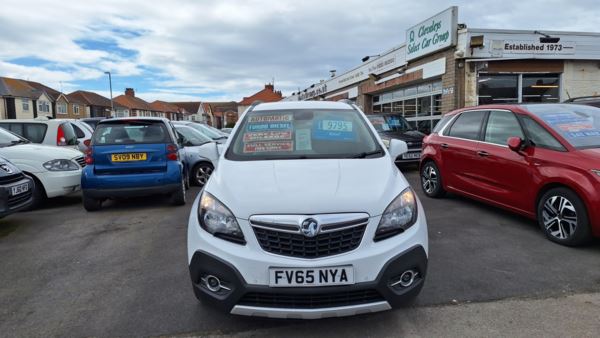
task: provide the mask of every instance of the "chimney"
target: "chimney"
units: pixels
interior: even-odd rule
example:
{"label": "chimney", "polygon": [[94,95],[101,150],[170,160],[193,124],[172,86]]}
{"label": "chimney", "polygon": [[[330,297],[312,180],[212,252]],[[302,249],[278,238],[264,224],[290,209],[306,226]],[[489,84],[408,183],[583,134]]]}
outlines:
{"label": "chimney", "polygon": [[265,87],[265,89],[267,89],[271,91],[275,90],[274,89],[274,88],[273,84],[266,84]]}
{"label": "chimney", "polygon": [[125,91],[125,95],[133,97],[135,97],[135,92],[133,88],[126,88]]}

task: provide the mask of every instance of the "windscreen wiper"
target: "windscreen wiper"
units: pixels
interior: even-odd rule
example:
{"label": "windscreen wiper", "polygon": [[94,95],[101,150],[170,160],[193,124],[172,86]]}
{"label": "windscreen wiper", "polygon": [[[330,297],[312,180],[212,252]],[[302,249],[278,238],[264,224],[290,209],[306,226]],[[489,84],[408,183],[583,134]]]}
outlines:
{"label": "windscreen wiper", "polygon": [[365,158],[369,156],[380,154],[383,154],[383,150],[379,149],[374,151],[368,152],[364,152],[360,153],[350,156],[350,158]]}

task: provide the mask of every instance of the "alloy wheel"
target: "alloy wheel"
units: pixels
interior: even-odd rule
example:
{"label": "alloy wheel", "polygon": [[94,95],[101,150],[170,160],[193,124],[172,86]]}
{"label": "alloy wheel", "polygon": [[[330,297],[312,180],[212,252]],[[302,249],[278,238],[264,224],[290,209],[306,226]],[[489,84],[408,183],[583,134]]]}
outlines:
{"label": "alloy wheel", "polygon": [[577,212],[572,202],[563,196],[551,196],[545,201],[542,213],[544,226],[548,234],[558,239],[564,240],[570,238],[575,233],[578,223]]}
{"label": "alloy wheel", "polygon": [[209,178],[213,171],[213,168],[207,165],[201,165],[196,172],[196,181],[202,186],[203,186],[207,183]]}
{"label": "alloy wheel", "polygon": [[429,165],[424,168],[421,176],[422,184],[423,188],[427,194],[433,194],[435,191],[437,187],[438,183],[438,175],[434,167],[430,165]]}

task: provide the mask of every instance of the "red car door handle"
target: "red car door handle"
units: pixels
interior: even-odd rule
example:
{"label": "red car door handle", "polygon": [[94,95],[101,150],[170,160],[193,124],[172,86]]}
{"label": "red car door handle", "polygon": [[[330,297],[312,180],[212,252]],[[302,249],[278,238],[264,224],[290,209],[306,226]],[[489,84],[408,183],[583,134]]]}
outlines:
{"label": "red car door handle", "polygon": [[441,146],[441,148],[447,149],[448,148],[448,144],[444,143],[443,143],[439,146]]}
{"label": "red car door handle", "polygon": [[482,157],[486,157],[489,156],[489,153],[485,151],[478,151],[477,154]]}

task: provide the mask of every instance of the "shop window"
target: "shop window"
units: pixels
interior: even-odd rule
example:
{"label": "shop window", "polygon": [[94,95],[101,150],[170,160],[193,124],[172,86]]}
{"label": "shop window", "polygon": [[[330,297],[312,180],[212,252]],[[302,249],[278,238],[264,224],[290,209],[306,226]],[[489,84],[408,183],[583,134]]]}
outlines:
{"label": "shop window", "polygon": [[523,74],[522,83],[522,102],[559,102],[559,76],[556,74],[543,74],[539,75]]}
{"label": "shop window", "polygon": [[478,81],[478,92],[479,104],[518,103],[518,75],[490,75],[480,74]]}
{"label": "shop window", "polygon": [[430,93],[432,90],[432,85],[430,84],[422,84],[424,85],[419,85],[417,90],[419,94],[426,93]]}
{"label": "shop window", "polygon": [[442,89],[442,82],[440,81],[436,82],[435,81],[432,85],[432,91],[441,91]]}
{"label": "shop window", "polygon": [[401,114],[405,113],[404,112],[403,106],[403,102],[401,101],[397,101],[399,102],[393,102],[392,105],[392,113]]}
{"label": "shop window", "polygon": [[374,105],[373,108],[373,112],[374,114],[378,114],[381,113],[381,109],[382,109],[381,105]]}
{"label": "shop window", "polygon": [[390,103],[386,103],[382,105],[382,112],[385,113],[391,113],[392,111],[392,104]]}
{"label": "shop window", "polygon": [[392,101],[392,97],[393,98],[391,91],[390,93],[386,93],[381,95],[381,101],[384,102],[388,102]]}
{"label": "shop window", "polygon": [[427,96],[425,97],[421,97],[417,99],[417,105],[418,107],[417,112],[417,116],[426,116],[431,115],[431,102],[432,98],[431,96]]}
{"label": "shop window", "polygon": [[396,100],[401,98],[405,96],[404,91],[405,90],[396,90],[398,91],[394,91],[393,94],[394,99],[396,99]]}
{"label": "shop window", "polygon": [[406,88],[404,91],[404,96],[409,96],[416,95],[417,93],[417,88],[415,87],[409,87],[411,88]]}
{"label": "shop window", "polygon": [[374,104],[379,102],[380,100],[380,96],[376,95],[378,96],[373,96],[372,102],[374,103]]}
{"label": "shop window", "polygon": [[441,115],[442,113],[441,106],[442,108],[442,95],[440,94],[435,94],[437,95],[433,95],[432,99],[433,101],[432,114],[435,115]]}
{"label": "shop window", "polygon": [[417,99],[412,99],[404,101],[404,117],[414,117],[416,116],[417,106]]}

